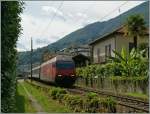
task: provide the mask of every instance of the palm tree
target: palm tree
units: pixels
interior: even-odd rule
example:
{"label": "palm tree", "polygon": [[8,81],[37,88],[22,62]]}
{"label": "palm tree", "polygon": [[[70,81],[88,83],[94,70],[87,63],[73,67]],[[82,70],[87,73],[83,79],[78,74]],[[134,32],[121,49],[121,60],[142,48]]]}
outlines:
{"label": "palm tree", "polygon": [[143,16],[139,14],[134,14],[136,15],[132,15],[128,17],[126,22],[125,23],[124,29],[125,35],[125,36],[132,37],[134,41],[134,47],[136,50],[137,46],[137,38],[143,36],[146,31],[145,22]]}

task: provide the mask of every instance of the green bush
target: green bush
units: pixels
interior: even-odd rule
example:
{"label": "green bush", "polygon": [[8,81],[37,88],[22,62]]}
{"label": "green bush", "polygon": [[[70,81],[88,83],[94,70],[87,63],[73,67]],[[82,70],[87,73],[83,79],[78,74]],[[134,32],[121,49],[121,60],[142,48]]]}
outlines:
{"label": "green bush", "polygon": [[95,72],[96,76],[100,77],[104,77],[105,75],[105,70],[104,65],[97,65],[96,69],[95,67]]}
{"label": "green bush", "polygon": [[105,99],[101,99],[100,101],[102,106],[106,108],[107,109],[109,110],[107,111],[112,113],[113,111],[115,114],[116,110],[116,103],[113,98],[109,97]]}
{"label": "green bush", "polygon": [[108,112],[109,110],[111,113],[111,111],[115,112],[115,107],[116,109],[115,102],[113,99],[109,98],[104,98],[103,100],[99,99],[99,98],[98,94],[94,93],[95,92],[90,92],[85,95],[85,97],[80,96],[76,95],[72,95],[68,94],[67,93],[64,89],[58,88],[53,88],[51,91],[50,89],[51,93],[51,97],[54,99],[56,99],[60,101],[65,104],[65,105],[70,107],[73,111],[74,112],[87,112],[91,113],[100,112],[100,109],[105,108],[106,108]]}
{"label": "green bush", "polygon": [[55,99],[59,99],[63,98],[63,95],[67,93],[64,89],[58,88],[52,88],[51,93],[52,98]]}
{"label": "green bush", "polygon": [[85,109],[84,108],[85,112],[95,113],[96,112],[101,112],[99,111],[105,108],[106,111],[107,109],[107,112],[116,112],[116,103],[113,98],[102,98],[100,99],[96,93],[90,92],[91,93],[87,93],[85,102],[84,103],[85,107],[84,105]]}
{"label": "green bush", "polygon": [[101,77],[118,76],[127,76],[125,77],[134,76],[148,76],[148,60],[147,58],[143,56],[143,52],[144,54],[145,50],[140,51],[132,50],[128,56],[127,53],[125,49],[122,49],[121,53],[119,53],[115,51],[114,52],[116,55],[116,57],[110,57],[111,61],[110,63],[95,65],[91,65],[84,67],[76,69],[78,76],[83,76],[81,77],[87,78],[91,80],[96,76]]}
{"label": "green bush", "polygon": [[1,43],[1,50],[2,48],[1,55],[1,94],[1,112],[6,113],[14,112],[15,106],[15,102],[16,84],[16,80],[17,72],[16,74],[17,55],[16,44],[18,39],[21,32],[21,26],[20,21],[21,23],[21,19],[20,15],[23,10],[23,6],[22,8],[23,3],[20,1],[2,1],[1,4]]}
{"label": "green bush", "polygon": [[89,98],[91,99],[86,99],[85,104],[84,102],[85,108],[85,112],[88,112],[93,113],[98,112],[99,106],[99,102],[100,104],[99,98],[95,96],[90,96]]}
{"label": "green bush", "polygon": [[106,76],[110,76],[114,75],[114,65],[112,63],[108,63],[104,65],[104,72],[105,70],[104,75]]}
{"label": "green bush", "polygon": [[142,61],[138,60],[134,60],[132,64],[131,63],[131,67],[132,71],[131,69],[131,75],[134,76],[148,76],[148,60],[144,60]]}
{"label": "green bush", "polygon": [[63,99],[65,94],[67,94],[66,90],[62,89],[58,89],[56,96],[56,98],[60,101],[58,102],[62,102]]}
{"label": "green bush", "polygon": [[56,99],[57,91],[59,90],[55,89],[52,89],[51,91],[51,95],[53,99]]}
{"label": "green bush", "polygon": [[97,94],[93,92],[90,92],[86,94],[87,101],[88,100],[90,100],[98,96]]}
{"label": "green bush", "polygon": [[83,100],[80,96],[68,95],[68,94],[64,96],[64,99],[67,105],[75,112],[82,112],[83,108]]}
{"label": "green bush", "polygon": [[93,92],[90,92],[86,94],[86,99],[84,104],[85,106],[85,112],[88,112],[93,113],[98,112],[99,106],[99,99],[97,94]]}

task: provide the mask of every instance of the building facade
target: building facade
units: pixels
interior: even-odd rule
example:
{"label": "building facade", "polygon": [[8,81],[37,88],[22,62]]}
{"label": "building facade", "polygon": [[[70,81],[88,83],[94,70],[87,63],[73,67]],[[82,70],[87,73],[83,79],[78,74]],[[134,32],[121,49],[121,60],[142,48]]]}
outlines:
{"label": "building facade", "polygon": [[[93,63],[105,63],[106,61],[106,57],[109,56],[113,56],[114,58],[115,54],[113,53],[113,49],[114,50],[118,52],[121,52],[122,48],[126,49],[126,50],[129,54],[130,50],[134,47],[133,43],[134,44],[133,38],[125,37],[122,29],[121,28],[117,30],[103,36],[104,37],[96,38],[98,39],[94,41],[89,44],[91,46],[92,50],[92,57]],[[147,43],[148,45],[149,39],[149,34],[147,31],[146,33],[143,37],[137,38],[137,47],[141,46],[140,45],[140,44]]]}
{"label": "building facade", "polygon": [[87,45],[83,45],[81,46],[77,46],[66,48],[63,49],[58,52],[61,53],[66,53],[72,55],[76,55],[81,54],[87,57],[90,57],[90,53],[91,55],[90,51],[90,47]]}

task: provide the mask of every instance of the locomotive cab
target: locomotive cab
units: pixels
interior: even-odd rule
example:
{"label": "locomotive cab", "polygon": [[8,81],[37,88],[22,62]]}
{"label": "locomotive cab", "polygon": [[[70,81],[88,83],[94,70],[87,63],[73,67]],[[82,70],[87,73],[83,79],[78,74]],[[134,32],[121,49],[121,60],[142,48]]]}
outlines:
{"label": "locomotive cab", "polygon": [[75,75],[75,65],[73,61],[72,59],[72,61],[68,61],[60,60],[61,61],[56,61],[56,78],[55,82],[61,86],[70,86],[74,84],[75,82],[75,78],[76,80]]}

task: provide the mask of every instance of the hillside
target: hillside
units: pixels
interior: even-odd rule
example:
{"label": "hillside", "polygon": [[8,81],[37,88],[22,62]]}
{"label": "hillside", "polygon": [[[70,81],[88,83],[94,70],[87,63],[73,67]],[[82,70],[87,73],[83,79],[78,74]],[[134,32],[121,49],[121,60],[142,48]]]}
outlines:
{"label": "hillside", "polygon": [[[87,44],[101,36],[107,33],[108,33],[122,25],[125,21],[128,16],[130,15],[139,13],[143,15],[146,22],[146,26],[148,26],[149,22],[149,2],[145,2],[140,5],[135,7],[128,11],[118,16],[107,21],[101,22],[96,22],[88,25],[83,28],[77,30],[67,35],[54,43],[48,45],[48,46],[34,50],[33,55],[33,63],[36,63],[40,61],[42,55],[45,50],[49,50],[50,52],[54,52],[61,49],[73,45],[71,44],[80,45]],[[19,60],[18,64],[21,65],[29,64],[30,62],[30,53],[29,51],[27,52],[20,52],[19,55]]]}

